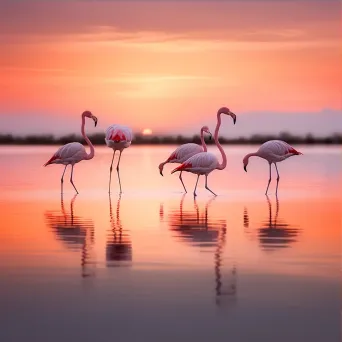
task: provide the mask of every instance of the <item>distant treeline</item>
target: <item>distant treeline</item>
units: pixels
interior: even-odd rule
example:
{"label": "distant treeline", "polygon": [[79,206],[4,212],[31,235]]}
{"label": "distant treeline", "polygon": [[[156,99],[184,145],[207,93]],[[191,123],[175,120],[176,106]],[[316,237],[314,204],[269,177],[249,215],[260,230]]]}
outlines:
{"label": "distant treeline", "polygon": [[[284,140],[290,144],[342,144],[342,134],[338,133],[324,137],[316,137],[311,134],[310,133],[304,136],[297,136],[285,132],[277,135],[255,134],[249,137],[229,138],[224,138],[222,137],[219,139],[221,144],[260,144],[266,141],[276,139]],[[16,136],[9,134],[0,134],[0,145],[62,145],[71,142],[79,142],[84,144],[85,142],[82,136],[73,134],[60,137],[55,137],[52,135],[38,135]],[[180,135],[176,136],[158,136],[150,135],[146,136],[139,134],[135,134],[133,141],[133,143],[138,145],[151,144],[155,145],[172,144],[176,144],[177,145],[189,142],[200,143],[200,137],[198,134],[191,137],[185,137]],[[88,136],[94,145],[105,145],[104,134],[102,133],[99,133]],[[210,140],[207,136],[205,140],[207,144],[214,144],[214,139]]]}

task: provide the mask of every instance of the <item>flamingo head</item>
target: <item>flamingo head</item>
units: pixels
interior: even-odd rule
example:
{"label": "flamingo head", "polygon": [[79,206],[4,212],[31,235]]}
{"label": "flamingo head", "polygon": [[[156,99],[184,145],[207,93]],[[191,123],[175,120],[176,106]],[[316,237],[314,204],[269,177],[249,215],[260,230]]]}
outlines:
{"label": "flamingo head", "polygon": [[161,176],[163,176],[163,171],[164,163],[161,163],[159,166],[159,171]]}
{"label": "flamingo head", "polygon": [[201,130],[204,132],[208,133],[209,135],[210,141],[212,139],[212,135],[208,127],[207,126],[203,126]]}
{"label": "flamingo head", "polygon": [[98,121],[97,117],[93,115],[90,111],[84,111],[82,114],[82,116],[90,118],[94,120],[95,126],[96,127]]}
{"label": "flamingo head", "polygon": [[236,114],[235,114],[226,107],[221,107],[218,111],[218,115],[223,114],[225,114],[231,116],[233,119],[234,125],[236,122]]}
{"label": "flamingo head", "polygon": [[243,162],[245,172],[247,172],[247,167],[249,159],[249,156],[248,155],[244,157]]}

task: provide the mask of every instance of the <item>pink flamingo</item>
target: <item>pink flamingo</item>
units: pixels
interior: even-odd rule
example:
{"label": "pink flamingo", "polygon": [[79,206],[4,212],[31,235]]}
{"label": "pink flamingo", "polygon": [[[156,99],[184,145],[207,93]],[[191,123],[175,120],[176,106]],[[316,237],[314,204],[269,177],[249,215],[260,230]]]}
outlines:
{"label": "pink flamingo", "polygon": [[279,174],[276,163],[284,160],[292,156],[297,155],[302,155],[302,153],[295,150],[292,146],[285,142],[280,140],[271,140],[266,142],[261,145],[257,152],[247,154],[243,159],[244,169],[247,173],[247,167],[249,160],[250,156],[257,156],[262,158],[268,161],[269,165],[269,178],[268,183],[265,194],[266,196],[268,191],[271,180],[272,175],[271,174],[271,166],[273,162],[276,168],[277,176],[277,180],[276,193],[277,195],[278,188],[279,178],[280,180]]}
{"label": "pink flamingo", "polygon": [[105,141],[107,146],[113,149],[113,155],[111,164],[110,168],[109,187],[109,192],[110,194],[111,183],[112,167],[116,150],[119,150],[120,153],[116,169],[118,177],[120,189],[120,193],[122,193],[120,175],[119,171],[119,167],[122,151],[130,146],[133,138],[132,130],[128,127],[123,125],[113,124],[107,128],[106,133]]}
{"label": "pink flamingo", "polygon": [[[204,138],[203,131],[209,134],[211,139],[211,133],[206,125],[201,128],[200,134],[201,142],[201,146],[195,143],[187,143],[180,146],[169,156],[167,160],[159,165],[160,174],[163,176],[163,168],[165,164],[170,163],[182,163],[194,155],[201,152],[207,152],[207,147],[205,143]],[[183,182],[182,177],[182,172],[181,170],[179,177],[182,184],[185,192],[187,191]]]}
{"label": "pink flamingo", "polygon": [[235,125],[236,121],[236,115],[227,108],[223,107],[218,110],[217,115],[217,123],[214,136],[214,141],[218,148],[221,153],[223,160],[221,164],[215,155],[209,152],[202,152],[195,155],[190,158],[174,169],[171,173],[179,171],[184,171],[193,173],[197,175],[197,179],[194,191],[194,196],[197,196],[196,191],[198,182],[200,175],[205,175],[205,188],[210,191],[213,195],[218,196],[208,187],[207,180],[208,176],[214,169],[222,170],[226,167],[227,163],[227,159],[224,151],[218,140],[218,135],[219,129],[221,125],[221,114],[225,114],[231,116],[233,119]]}
{"label": "pink flamingo", "polygon": [[78,195],[78,192],[73,182],[73,169],[75,164],[83,160],[91,160],[94,156],[94,147],[89,139],[86,135],[84,130],[85,124],[85,117],[93,119],[96,127],[98,119],[89,111],[84,111],[81,116],[82,118],[81,131],[82,135],[90,148],[90,152],[88,155],[84,146],[77,142],[72,142],[60,147],[55,154],[51,157],[49,161],[43,165],[46,166],[52,164],[61,164],[65,165],[65,167],[61,179],[61,194],[63,191],[63,180],[66,169],[70,163],[72,167],[70,181]]}

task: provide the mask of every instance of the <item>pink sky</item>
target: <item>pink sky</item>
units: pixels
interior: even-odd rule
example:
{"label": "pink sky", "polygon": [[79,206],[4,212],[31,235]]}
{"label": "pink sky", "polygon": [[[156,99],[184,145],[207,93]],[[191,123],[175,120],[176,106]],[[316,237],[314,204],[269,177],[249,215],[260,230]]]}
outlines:
{"label": "pink sky", "polygon": [[296,1],[286,0],[264,1],[158,1],[91,1],[45,2],[27,1],[23,2],[1,1],[0,24],[2,51],[0,58],[1,87],[0,100],[1,132],[28,133],[38,132],[55,133],[79,132],[79,114],[89,108],[99,119],[99,130],[112,123],[128,124],[136,131],[146,128],[165,133],[194,133],[204,124],[214,125],[216,110],[221,106],[226,105],[241,118],[238,132],[242,135],[250,133],[294,128],[295,132],[333,132],[341,121],[340,5],[338,1]]}

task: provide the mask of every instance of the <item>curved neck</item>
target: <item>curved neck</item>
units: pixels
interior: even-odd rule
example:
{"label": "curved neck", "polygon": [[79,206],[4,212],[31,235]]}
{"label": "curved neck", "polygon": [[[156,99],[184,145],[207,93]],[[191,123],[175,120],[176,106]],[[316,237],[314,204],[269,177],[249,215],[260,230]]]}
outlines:
{"label": "curved neck", "polygon": [[201,133],[200,137],[201,141],[201,144],[203,148],[204,153],[205,152],[207,152],[207,148],[204,138],[204,132],[201,128]]}
{"label": "curved neck", "polygon": [[244,163],[247,164],[248,164],[249,158],[253,156],[259,156],[258,151],[256,152],[250,153],[245,156],[243,160]]}
{"label": "curved neck", "polygon": [[88,154],[86,159],[88,160],[93,158],[94,156],[94,147],[88,137],[86,136],[84,128],[85,128],[85,117],[86,116],[82,115],[82,120],[81,133],[87,143],[90,148],[90,153]]}
{"label": "curved neck", "polygon": [[215,129],[214,140],[222,156],[222,163],[219,163],[217,167],[217,169],[221,170],[225,168],[227,164],[227,160],[226,155],[223,149],[218,140],[218,135],[219,129],[221,125],[221,115],[219,112],[217,115],[217,124]]}

